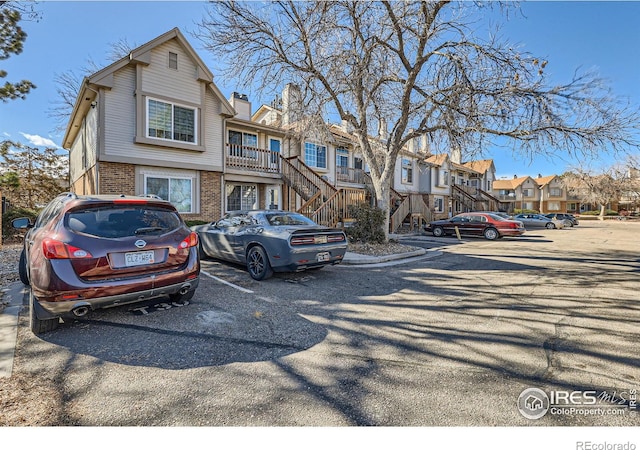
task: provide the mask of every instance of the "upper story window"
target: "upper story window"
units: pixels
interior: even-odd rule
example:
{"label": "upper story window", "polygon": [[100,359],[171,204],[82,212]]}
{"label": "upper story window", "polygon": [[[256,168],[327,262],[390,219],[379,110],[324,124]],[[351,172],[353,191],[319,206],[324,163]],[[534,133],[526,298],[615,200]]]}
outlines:
{"label": "upper story window", "polygon": [[562,196],[562,189],[560,188],[550,188],[550,196],[557,197],[558,197]]}
{"label": "upper story window", "polygon": [[525,188],[521,190],[523,191],[522,192],[524,197],[532,197],[533,195],[533,190],[529,188]]}
{"label": "upper story window", "polygon": [[327,169],[327,153],[326,146],[321,145],[308,142],[305,142],[305,162],[308,166],[318,168]]}
{"label": "upper story window", "polygon": [[348,168],[348,150],[347,150],[343,148],[337,148],[336,151],[336,165],[339,169],[340,167],[344,168]]}
{"label": "upper story window", "polygon": [[178,70],[178,56],[176,53],[170,52],[169,53],[169,60],[168,58],[169,64],[169,68]]}
{"label": "upper story window", "polygon": [[239,132],[240,131],[229,130],[228,134],[229,150],[229,154],[232,156],[237,156],[256,159],[258,156],[256,149],[258,146],[258,137],[256,134]]}
{"label": "upper story window", "polygon": [[148,112],[147,123],[148,137],[191,143],[196,143],[196,109],[149,98],[147,108]]}
{"label": "upper story window", "polygon": [[402,183],[412,183],[412,172],[413,174],[412,162],[411,160],[407,158],[403,158],[402,161]]}

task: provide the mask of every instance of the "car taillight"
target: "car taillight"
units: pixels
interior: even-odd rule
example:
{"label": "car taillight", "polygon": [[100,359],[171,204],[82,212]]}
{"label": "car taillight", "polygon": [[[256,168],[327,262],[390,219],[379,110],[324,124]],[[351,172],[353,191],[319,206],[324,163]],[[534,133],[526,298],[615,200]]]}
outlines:
{"label": "car taillight", "polygon": [[42,244],[44,257],[48,259],[75,259],[92,258],[92,255],[88,252],[79,248],[54,239],[45,239]]}
{"label": "car taillight", "polygon": [[191,232],[189,236],[182,241],[179,245],[179,248],[183,249],[186,248],[194,247],[198,245],[198,236],[196,232]]}
{"label": "car taillight", "polygon": [[341,234],[336,234],[332,235],[329,235],[327,238],[328,242],[341,242],[345,240],[345,236]]}
{"label": "car taillight", "polygon": [[305,245],[314,244],[316,239],[312,236],[304,236],[302,237],[292,237],[290,241],[291,246],[296,245]]}

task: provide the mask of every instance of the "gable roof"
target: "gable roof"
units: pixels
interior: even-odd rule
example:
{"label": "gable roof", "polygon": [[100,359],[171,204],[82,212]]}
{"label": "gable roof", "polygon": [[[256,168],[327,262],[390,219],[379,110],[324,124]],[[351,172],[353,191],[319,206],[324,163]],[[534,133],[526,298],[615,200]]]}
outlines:
{"label": "gable roof", "polygon": [[494,163],[492,159],[488,159],[484,160],[479,160],[464,162],[462,165],[482,174],[486,174],[492,167],[495,169]]}
{"label": "gable roof", "polygon": [[440,154],[432,155],[425,159],[425,162],[438,166],[442,166],[449,158],[448,154],[444,153]]}
{"label": "gable roof", "polygon": [[111,89],[114,84],[114,74],[119,70],[129,65],[135,65],[139,64],[146,65],[150,64],[151,58],[151,50],[171,40],[176,40],[196,65],[196,80],[207,83],[208,87],[220,101],[222,106],[221,114],[234,117],[237,113],[218,88],[213,81],[213,75],[177,27],[138,47],[125,56],[102,69],[84,78],[81,86],[63,138],[63,148],[70,148],[79,129],[79,124],[86,115],[91,104],[98,96],[96,88],[104,88]]}
{"label": "gable roof", "polygon": [[556,175],[552,175],[550,176],[534,178],[536,179],[534,181],[540,186],[545,186],[558,177]]}
{"label": "gable roof", "polygon": [[525,176],[523,177],[519,177],[511,179],[503,180],[495,180],[493,183],[493,190],[507,189],[505,190],[515,189],[521,185],[527,180],[530,179],[535,182],[530,176]]}

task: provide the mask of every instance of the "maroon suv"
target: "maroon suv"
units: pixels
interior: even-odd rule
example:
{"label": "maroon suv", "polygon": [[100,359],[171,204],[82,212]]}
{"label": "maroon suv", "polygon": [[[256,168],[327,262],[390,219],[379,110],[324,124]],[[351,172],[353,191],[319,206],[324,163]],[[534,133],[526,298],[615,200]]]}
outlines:
{"label": "maroon suv", "polygon": [[58,326],[60,318],[85,316],[91,310],[167,296],[173,301],[187,301],[192,297],[198,285],[200,268],[197,234],[188,228],[174,207],[167,201],[148,197],[62,194],[49,203],[39,215],[34,224],[27,218],[15,219],[12,223],[15,228],[27,230],[19,264],[20,279],[23,283],[31,286],[30,314],[32,332],[40,333],[52,330]]}

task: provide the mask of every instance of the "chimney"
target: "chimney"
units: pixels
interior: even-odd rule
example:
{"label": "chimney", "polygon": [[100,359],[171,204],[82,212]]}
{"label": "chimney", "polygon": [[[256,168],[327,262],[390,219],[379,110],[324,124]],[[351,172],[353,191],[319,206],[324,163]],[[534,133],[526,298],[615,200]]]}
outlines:
{"label": "chimney", "polygon": [[300,89],[299,87],[292,83],[288,83],[285,87],[282,94],[282,110],[283,114],[282,119],[282,125],[288,125],[294,123],[300,120],[302,116],[302,101]]}
{"label": "chimney", "polygon": [[514,177],[512,178],[517,179],[518,178],[517,174],[514,174]]}
{"label": "chimney", "polygon": [[452,162],[457,164],[461,164],[461,149],[458,147],[456,147],[451,149],[450,153],[450,157]]}
{"label": "chimney", "polygon": [[240,119],[247,120],[251,121],[251,105],[246,94],[241,94],[237,92],[233,92],[230,101],[231,104],[237,113],[235,117]]}

